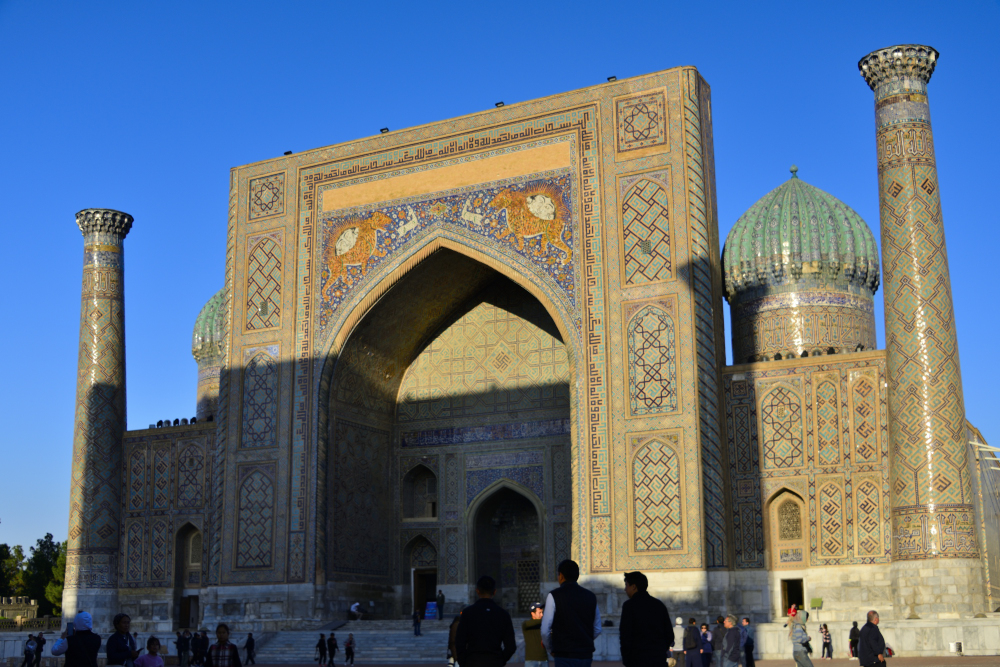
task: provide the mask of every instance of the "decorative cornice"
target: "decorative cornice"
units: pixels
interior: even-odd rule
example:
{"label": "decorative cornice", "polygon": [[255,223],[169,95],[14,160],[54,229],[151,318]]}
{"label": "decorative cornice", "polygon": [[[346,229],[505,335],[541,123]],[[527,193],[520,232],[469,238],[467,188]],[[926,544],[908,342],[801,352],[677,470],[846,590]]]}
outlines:
{"label": "decorative cornice", "polygon": [[877,50],[867,55],[858,62],[860,72],[872,90],[887,82],[906,78],[920,80],[926,85],[932,76],[939,54],[934,48],[925,45],[907,44]]}
{"label": "decorative cornice", "polygon": [[126,213],[110,209],[84,209],[76,214],[76,220],[81,232],[85,235],[95,233],[105,233],[114,234],[124,238],[130,231],[134,218]]}

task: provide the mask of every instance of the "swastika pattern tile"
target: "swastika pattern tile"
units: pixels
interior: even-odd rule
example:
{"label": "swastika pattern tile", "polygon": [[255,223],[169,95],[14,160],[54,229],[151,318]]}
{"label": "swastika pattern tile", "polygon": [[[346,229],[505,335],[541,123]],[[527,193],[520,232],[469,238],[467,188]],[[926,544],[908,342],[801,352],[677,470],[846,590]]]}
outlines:
{"label": "swastika pattern tile", "polygon": [[879,456],[877,419],[878,411],[878,388],[873,378],[862,374],[851,385],[851,392],[852,424],[854,440],[854,453],[858,462],[868,462],[877,460]]}
{"label": "swastika pattern tile", "polygon": [[856,522],[857,530],[856,548],[859,556],[877,556],[881,554],[882,546],[881,490],[874,480],[866,479],[857,484],[855,498],[857,518]]}
{"label": "swastika pattern tile", "polygon": [[844,537],[843,490],[835,484],[829,482],[820,489],[818,500],[819,508],[819,535],[820,554],[825,557],[837,557],[843,554],[845,542]]}

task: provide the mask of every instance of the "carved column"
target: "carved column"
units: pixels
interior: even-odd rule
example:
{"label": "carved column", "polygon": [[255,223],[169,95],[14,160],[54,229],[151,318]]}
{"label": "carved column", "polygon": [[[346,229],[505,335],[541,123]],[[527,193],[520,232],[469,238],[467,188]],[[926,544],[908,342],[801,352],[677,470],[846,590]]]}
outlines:
{"label": "carved column", "polygon": [[888,376],[888,400],[892,454],[891,487],[892,552],[897,616],[930,616],[939,612],[980,611],[984,602],[973,516],[972,491],[966,457],[966,425],[955,323],[927,93],[927,87],[939,54],[931,47],[919,45],[901,45],[874,51],[859,62],[859,70],[875,94]]}
{"label": "carved column", "polygon": [[71,619],[78,609],[90,612],[94,619],[94,631],[105,634],[111,629],[111,619],[117,611],[118,555],[120,550],[122,438],[126,425],[126,400],[123,242],[134,220],[129,214],[107,209],[86,209],[76,214],[77,223],[84,237],[84,258],[81,311],[67,564],[62,613]]}

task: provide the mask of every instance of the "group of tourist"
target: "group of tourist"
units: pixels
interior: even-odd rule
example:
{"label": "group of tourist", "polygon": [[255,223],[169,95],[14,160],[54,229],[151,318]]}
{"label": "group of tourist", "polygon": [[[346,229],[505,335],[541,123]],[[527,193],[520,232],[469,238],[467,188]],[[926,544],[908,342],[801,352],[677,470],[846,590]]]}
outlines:
{"label": "group of tourist", "polygon": [[[180,667],[203,667],[205,663],[205,657],[211,643],[206,631],[195,632],[193,636],[189,630],[183,632],[177,631],[176,644]],[[254,640],[251,632],[247,639],[247,664],[253,664],[253,654]]]}
{"label": "group of tourist", "polygon": [[[321,665],[335,665],[335,658],[339,645],[334,633],[331,633],[329,638],[325,638],[325,634],[320,634],[320,639],[316,646],[316,655],[315,660]],[[353,633],[349,633],[344,646],[345,653],[344,660],[344,665],[350,664],[354,665],[354,657],[356,644]]]}
{"label": "group of tourist", "polygon": [[21,667],[39,667],[41,662],[43,648],[46,643],[43,631],[39,631],[37,635],[28,634],[28,638],[24,647],[24,657]]}
{"label": "group of tourist", "polygon": [[[744,667],[755,667],[754,657],[755,639],[750,619],[746,616],[739,621],[732,615],[717,617],[714,632],[708,623],[704,623],[699,626],[695,618],[689,618],[686,627],[681,617],[677,617],[672,636],[674,641],[670,652],[676,667],[734,667],[740,665]],[[633,576],[642,573],[629,573]]]}

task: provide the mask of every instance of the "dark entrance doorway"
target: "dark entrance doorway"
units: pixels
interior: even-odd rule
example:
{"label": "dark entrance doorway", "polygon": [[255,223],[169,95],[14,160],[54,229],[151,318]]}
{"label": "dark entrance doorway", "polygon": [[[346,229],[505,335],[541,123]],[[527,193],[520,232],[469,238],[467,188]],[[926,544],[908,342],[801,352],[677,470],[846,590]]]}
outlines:
{"label": "dark entrance doorway", "polygon": [[192,628],[197,627],[199,617],[198,608],[199,596],[183,596],[180,601],[179,625],[181,629],[188,628]]}
{"label": "dark entrance doorway", "polygon": [[515,613],[527,613],[531,603],[538,601],[539,593],[541,544],[538,514],[533,504],[523,495],[508,487],[501,487],[481,504],[476,515],[475,526],[476,578],[487,573],[496,580],[498,589],[495,598],[507,611]]}
{"label": "dark entrance doorway", "polygon": [[427,569],[415,570],[413,572],[414,599],[415,607],[420,611],[422,616],[425,611],[427,602],[436,601],[437,579],[437,574],[436,570]]}
{"label": "dark entrance doorway", "polygon": [[798,609],[804,609],[804,592],[802,579],[781,579],[782,605],[782,616],[788,616],[788,610],[792,604],[796,604]]}

